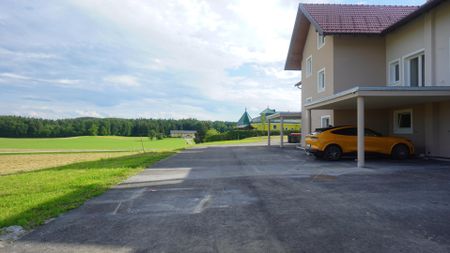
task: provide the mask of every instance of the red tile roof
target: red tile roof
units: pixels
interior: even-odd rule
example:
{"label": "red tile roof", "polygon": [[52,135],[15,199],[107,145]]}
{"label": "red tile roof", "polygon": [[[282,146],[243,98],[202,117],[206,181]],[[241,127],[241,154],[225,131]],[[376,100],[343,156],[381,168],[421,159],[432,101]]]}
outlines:
{"label": "red tile roof", "polygon": [[300,8],[305,15],[321,34],[380,34],[386,29],[419,8],[419,6],[399,6],[377,5],[359,5],[337,4],[300,4]]}

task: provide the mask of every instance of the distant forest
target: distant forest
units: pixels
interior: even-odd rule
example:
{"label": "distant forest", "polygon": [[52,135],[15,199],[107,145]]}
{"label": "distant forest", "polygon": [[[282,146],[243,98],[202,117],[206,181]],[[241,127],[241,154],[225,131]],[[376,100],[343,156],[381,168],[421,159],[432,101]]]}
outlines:
{"label": "distant forest", "polygon": [[16,116],[0,116],[0,137],[59,137],[82,136],[105,136],[109,135],[126,136],[170,136],[170,130],[197,130],[199,140],[203,140],[206,133],[209,129],[214,129],[221,133],[231,130],[236,124],[232,122],[216,121],[202,121],[194,119],[182,119],[178,120],[170,119],[133,119],[111,118],[97,118],[85,117],[81,118],[53,120],[45,119]]}

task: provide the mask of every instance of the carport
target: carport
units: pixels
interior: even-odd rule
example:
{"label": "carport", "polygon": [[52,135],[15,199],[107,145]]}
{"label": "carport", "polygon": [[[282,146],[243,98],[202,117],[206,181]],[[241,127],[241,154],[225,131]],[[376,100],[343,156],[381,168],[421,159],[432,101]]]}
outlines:
{"label": "carport", "polygon": [[378,86],[380,87],[357,87],[337,93],[331,96],[322,98],[305,104],[306,115],[307,117],[306,124],[311,131],[311,110],[336,109],[356,109],[357,113],[357,167],[364,167],[365,163],[365,156],[364,152],[365,148],[364,138],[365,118],[365,109],[376,109],[389,108],[407,105],[422,104],[450,100],[450,86],[413,87]]}
{"label": "carport", "polygon": [[273,121],[279,119],[280,121],[280,147],[284,147],[284,120],[289,119],[300,120],[302,116],[301,117],[301,112],[277,112],[277,113],[267,116],[268,126],[268,146],[271,146],[271,137],[270,133],[271,127],[271,121]]}

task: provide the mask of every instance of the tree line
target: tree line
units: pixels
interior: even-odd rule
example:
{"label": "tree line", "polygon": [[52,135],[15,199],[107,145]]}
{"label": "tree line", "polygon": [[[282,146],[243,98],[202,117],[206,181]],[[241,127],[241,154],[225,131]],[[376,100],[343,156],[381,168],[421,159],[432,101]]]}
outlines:
{"label": "tree line", "polygon": [[164,137],[170,135],[170,130],[195,130],[198,132],[197,137],[197,141],[203,141],[207,130],[214,129],[221,133],[234,129],[235,123],[231,122],[217,121],[202,121],[194,119],[145,119],[101,118],[86,117],[80,118],[54,120],[17,116],[0,116],[0,137],[60,137],[83,136],[105,136],[109,135],[124,136],[160,136]]}

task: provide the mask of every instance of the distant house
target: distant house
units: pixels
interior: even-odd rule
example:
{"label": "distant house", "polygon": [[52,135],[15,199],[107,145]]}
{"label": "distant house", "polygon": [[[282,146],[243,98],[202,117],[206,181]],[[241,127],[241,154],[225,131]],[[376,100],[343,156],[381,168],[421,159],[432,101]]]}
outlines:
{"label": "distant house", "polygon": [[303,135],[310,133],[316,128],[332,125],[357,125],[358,129],[358,166],[364,166],[364,127],[368,127],[387,135],[398,135],[406,137],[416,145],[416,153],[439,157],[450,157],[450,50],[449,46],[450,30],[450,1],[440,0],[429,0],[421,6],[356,5],[334,4],[300,4],[295,23],[285,67],[286,70],[301,70]]}
{"label": "distant house", "polygon": [[197,134],[197,131],[193,130],[170,130],[170,136],[176,138],[194,139],[196,134]]}
{"label": "distant house", "polygon": [[[268,122],[267,117],[277,113],[276,109],[271,109],[268,107],[260,113],[260,115],[252,119],[246,110],[237,123],[237,129],[255,129],[264,131],[268,131]],[[283,126],[284,130],[299,131],[301,127],[301,121],[296,119],[284,119]],[[271,120],[270,126],[271,130],[280,130],[281,126],[281,123],[279,119],[274,119],[276,120]]]}

